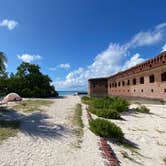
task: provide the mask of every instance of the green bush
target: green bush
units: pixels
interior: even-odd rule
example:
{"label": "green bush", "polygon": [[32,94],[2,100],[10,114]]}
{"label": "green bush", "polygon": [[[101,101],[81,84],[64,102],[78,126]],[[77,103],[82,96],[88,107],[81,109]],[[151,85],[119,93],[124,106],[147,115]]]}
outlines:
{"label": "green bush", "polygon": [[91,98],[87,96],[83,96],[81,99],[81,101],[85,104],[90,104],[90,102]]}
{"label": "green bush", "polygon": [[94,120],[90,120],[89,124],[90,126],[90,130],[96,134],[97,135],[108,138],[115,138],[119,140],[120,142],[124,137],[124,135],[120,127],[117,126],[113,123],[103,119],[98,118]]}
{"label": "green bush", "polygon": [[138,112],[145,113],[150,113],[150,109],[149,109],[145,106],[142,105],[134,109]]}
{"label": "green bush", "polygon": [[90,98],[89,101],[89,105],[90,105],[94,108],[98,109],[102,109],[106,110],[107,109],[111,109],[115,110],[120,113],[126,111],[128,111],[129,104],[128,101],[119,97],[106,97],[102,98]]}
{"label": "green bush", "polygon": [[118,112],[114,109],[109,108],[111,109],[101,109],[93,108],[91,105],[88,110],[92,113],[100,117],[107,118],[116,119],[120,119],[120,116],[119,112]]}
{"label": "green bush", "polygon": [[129,104],[128,101],[119,97],[112,97],[112,102],[111,107],[115,109],[116,110],[121,113],[122,112],[128,111]]}

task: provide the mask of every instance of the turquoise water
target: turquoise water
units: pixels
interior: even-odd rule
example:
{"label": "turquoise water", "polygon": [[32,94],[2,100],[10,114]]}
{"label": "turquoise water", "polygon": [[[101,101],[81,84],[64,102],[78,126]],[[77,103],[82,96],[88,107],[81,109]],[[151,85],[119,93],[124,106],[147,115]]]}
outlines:
{"label": "turquoise water", "polygon": [[59,96],[64,96],[75,95],[73,94],[79,91],[77,91],[58,91]]}

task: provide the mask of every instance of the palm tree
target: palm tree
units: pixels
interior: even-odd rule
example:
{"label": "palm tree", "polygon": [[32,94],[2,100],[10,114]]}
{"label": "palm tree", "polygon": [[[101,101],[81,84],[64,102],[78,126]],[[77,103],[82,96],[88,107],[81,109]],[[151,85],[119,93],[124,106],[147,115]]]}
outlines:
{"label": "palm tree", "polygon": [[4,71],[6,67],[5,64],[6,62],[7,64],[7,59],[5,54],[4,53],[0,51],[0,71]]}

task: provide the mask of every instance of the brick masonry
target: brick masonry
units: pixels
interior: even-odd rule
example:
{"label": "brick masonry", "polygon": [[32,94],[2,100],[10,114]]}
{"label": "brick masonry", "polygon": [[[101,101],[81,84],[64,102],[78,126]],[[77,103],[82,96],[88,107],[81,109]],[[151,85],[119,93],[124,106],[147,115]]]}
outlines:
{"label": "brick masonry", "polygon": [[166,52],[164,52],[159,55],[142,63],[135,66],[124,71],[118,73],[112,76],[104,78],[100,78],[90,79],[88,81],[88,90],[89,96],[105,96],[112,95],[121,96],[134,97],[138,97],[154,99],[166,99]]}

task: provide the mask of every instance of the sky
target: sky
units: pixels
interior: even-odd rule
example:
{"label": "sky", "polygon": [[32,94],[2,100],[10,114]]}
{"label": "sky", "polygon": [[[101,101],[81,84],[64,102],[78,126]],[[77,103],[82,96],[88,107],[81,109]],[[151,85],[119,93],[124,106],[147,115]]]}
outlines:
{"label": "sky", "polygon": [[90,78],[102,77],[109,76],[137,64],[142,62],[159,54],[166,49],[166,12],[165,8],[166,4],[166,0],[89,0],[5,0],[0,0],[0,50],[6,54],[8,61],[6,68],[8,72],[15,72],[18,65],[23,62],[28,62],[34,64],[38,64],[44,74],[48,74],[52,80],[57,90],[87,90],[87,80]]}

